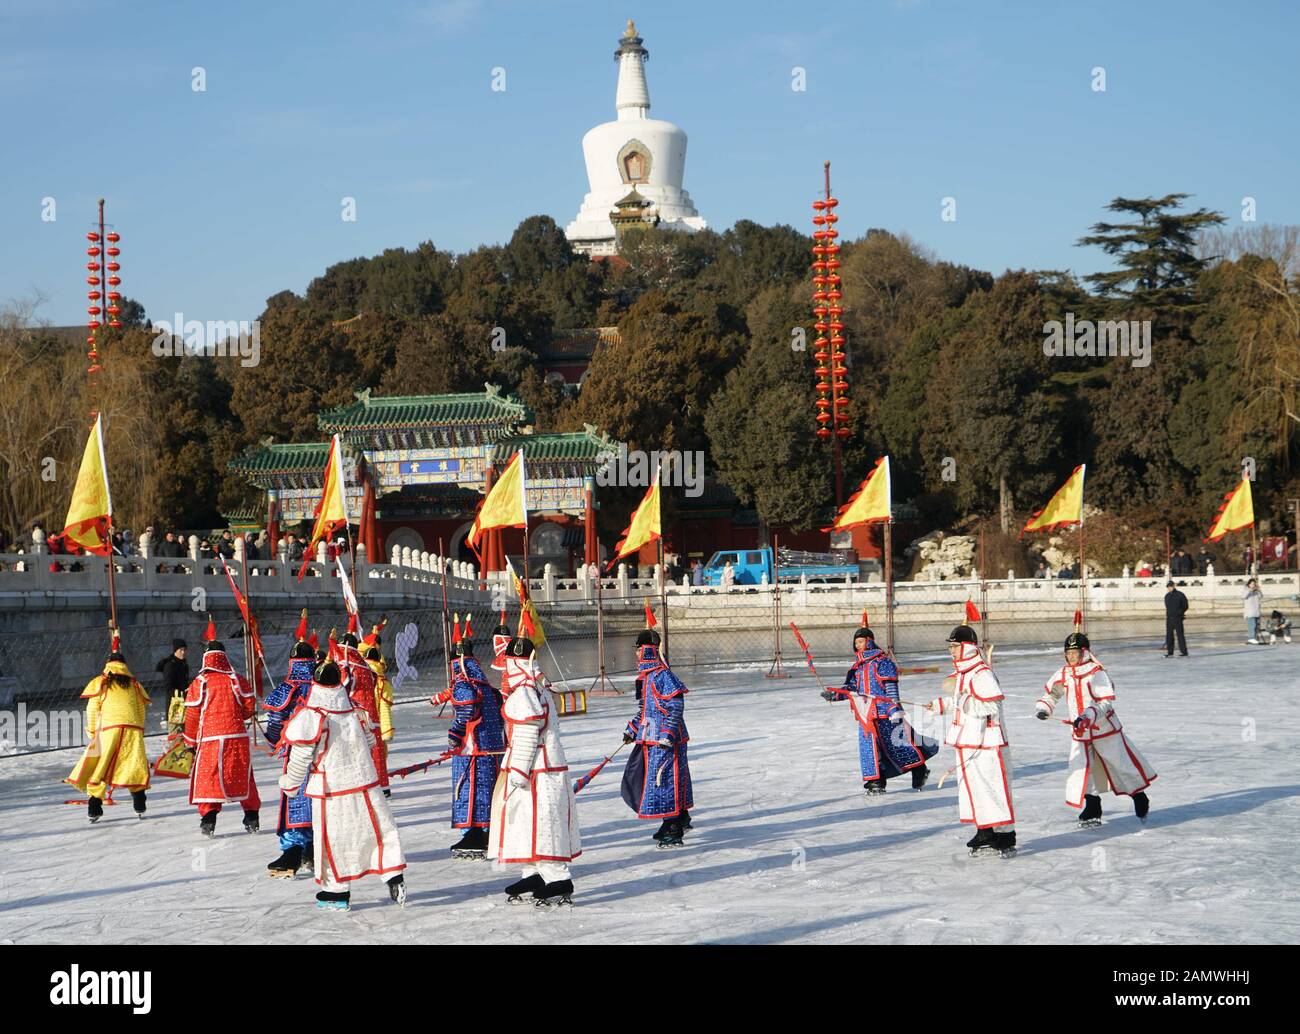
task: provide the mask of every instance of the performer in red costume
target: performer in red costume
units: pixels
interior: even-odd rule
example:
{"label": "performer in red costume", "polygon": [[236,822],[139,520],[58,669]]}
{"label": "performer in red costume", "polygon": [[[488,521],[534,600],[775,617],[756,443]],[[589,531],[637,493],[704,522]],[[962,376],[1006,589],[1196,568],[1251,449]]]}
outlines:
{"label": "performer in red costume", "polygon": [[243,826],[250,833],[258,833],[260,804],[251,763],[251,724],[255,710],[254,693],[245,679],[234,672],[223,646],[218,640],[214,622],[210,618],[205,635],[205,650],[199,675],[189,684],[185,701],[184,742],[196,752],[191,771],[189,803],[197,805],[201,816],[200,831],[207,836],[214,836],[217,817],[224,803],[240,803],[244,813]]}

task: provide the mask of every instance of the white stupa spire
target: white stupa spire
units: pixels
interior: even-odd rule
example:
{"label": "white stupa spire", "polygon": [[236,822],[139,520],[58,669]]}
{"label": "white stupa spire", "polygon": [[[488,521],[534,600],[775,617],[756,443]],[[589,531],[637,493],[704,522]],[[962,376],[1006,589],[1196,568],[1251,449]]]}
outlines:
{"label": "white stupa spire", "polygon": [[687,142],[686,134],[673,123],[649,116],[650,102],[644,67],[649,54],[630,19],[614,55],[619,65],[615,101],[617,119],[595,126],[582,139],[589,189],[576,217],[565,229],[566,236],[577,250],[592,256],[617,254],[619,236],[633,224],[646,223],[670,230],[692,232],[706,228],[683,184]]}
{"label": "white stupa spire", "polygon": [[650,101],[644,68],[644,64],[648,57],[648,52],[643,45],[643,39],[637,35],[634,21],[630,19],[615,56],[619,63],[619,74],[616,95],[617,116],[619,120],[644,119],[648,117]]}

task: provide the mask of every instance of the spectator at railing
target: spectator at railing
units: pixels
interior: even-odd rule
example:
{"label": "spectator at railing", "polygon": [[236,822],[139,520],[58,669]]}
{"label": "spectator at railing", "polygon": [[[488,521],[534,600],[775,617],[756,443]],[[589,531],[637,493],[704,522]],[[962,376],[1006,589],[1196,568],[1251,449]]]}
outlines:
{"label": "spectator at railing", "polygon": [[1032,578],[1043,580],[1044,579],[1050,579],[1050,572],[1045,561],[1040,559]]}
{"label": "spectator at railing", "polygon": [[1141,560],[1138,565],[1135,573],[1135,577],[1140,578],[1150,578],[1154,575],[1149,561]]}
{"label": "spectator at railing", "polygon": [[1208,575],[1210,566],[1214,563],[1215,558],[1203,545],[1196,558],[1197,568],[1200,575],[1204,577]]}
{"label": "spectator at railing", "polygon": [[235,557],[235,553],[233,532],[229,529],[225,529],[222,533],[214,549],[215,554],[219,555],[227,560],[231,560]]}

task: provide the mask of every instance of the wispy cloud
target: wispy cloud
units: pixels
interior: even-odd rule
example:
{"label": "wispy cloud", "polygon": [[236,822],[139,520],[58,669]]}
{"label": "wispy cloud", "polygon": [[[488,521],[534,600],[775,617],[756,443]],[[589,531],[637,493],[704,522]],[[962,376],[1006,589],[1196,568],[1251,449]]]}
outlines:
{"label": "wispy cloud", "polygon": [[474,17],[484,6],[484,0],[429,0],[415,8],[412,13],[416,20],[442,28],[452,28],[464,24]]}

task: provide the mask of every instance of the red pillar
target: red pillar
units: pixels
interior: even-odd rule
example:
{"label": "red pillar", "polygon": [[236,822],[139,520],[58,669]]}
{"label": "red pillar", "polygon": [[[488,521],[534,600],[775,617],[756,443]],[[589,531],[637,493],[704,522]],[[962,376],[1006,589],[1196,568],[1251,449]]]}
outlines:
{"label": "red pillar", "polygon": [[585,509],[584,513],[585,533],[585,564],[589,565],[593,563],[599,564],[599,552],[595,524],[594,501],[594,479],[589,477],[584,480],[584,495]]}

